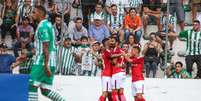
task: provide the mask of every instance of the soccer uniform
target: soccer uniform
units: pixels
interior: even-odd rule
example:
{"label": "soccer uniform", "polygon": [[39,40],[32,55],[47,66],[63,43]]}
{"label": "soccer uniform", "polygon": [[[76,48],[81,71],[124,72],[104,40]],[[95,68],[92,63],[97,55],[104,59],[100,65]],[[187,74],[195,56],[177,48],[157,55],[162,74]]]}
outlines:
{"label": "soccer uniform", "polygon": [[111,91],[112,87],[111,88],[111,84],[112,70],[110,60],[111,51],[108,49],[106,49],[102,54],[103,68],[101,73],[102,85],[102,91]]}
{"label": "soccer uniform", "polygon": [[[124,84],[126,76],[125,70],[123,68],[115,66],[112,66],[112,87],[113,89],[117,89],[124,88]],[[119,47],[115,48],[113,49],[115,50],[112,50],[111,54],[120,54],[124,51],[120,48]],[[118,57],[117,62],[119,64],[123,64],[124,62],[124,57]]]}
{"label": "soccer uniform", "polygon": [[137,93],[143,93],[144,91],[144,79],[142,71],[143,69],[144,62],[144,58],[140,57],[139,58],[137,57],[138,58],[135,57],[130,58],[132,59],[132,95],[135,96],[136,96]]}
{"label": "soccer uniform", "polygon": [[[30,77],[30,81],[31,85],[37,86],[37,87],[39,86],[43,88],[50,89],[51,86],[53,81],[54,73],[56,65],[56,53],[55,36],[54,29],[51,23],[46,19],[44,20],[42,20],[39,24],[35,34],[35,42],[34,44],[36,48],[36,55],[34,57],[34,61],[31,72]],[[49,58],[48,65],[52,73],[53,74],[49,77],[46,75],[45,70],[45,66],[44,68],[45,62],[45,60],[43,50],[43,42],[48,42],[49,44],[49,50],[48,48],[49,54]]]}

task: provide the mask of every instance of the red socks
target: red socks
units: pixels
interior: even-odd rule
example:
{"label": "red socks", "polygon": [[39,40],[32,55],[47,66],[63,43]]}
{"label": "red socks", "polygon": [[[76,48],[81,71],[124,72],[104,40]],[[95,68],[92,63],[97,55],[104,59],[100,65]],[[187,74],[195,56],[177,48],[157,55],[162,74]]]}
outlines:
{"label": "red socks", "polygon": [[112,91],[112,101],[119,101],[117,92],[116,91]]}
{"label": "red socks", "polygon": [[126,99],[124,95],[124,93],[120,93],[120,100],[122,101],[126,101]]}
{"label": "red socks", "polygon": [[101,96],[100,96],[98,101],[105,101],[105,97]]}

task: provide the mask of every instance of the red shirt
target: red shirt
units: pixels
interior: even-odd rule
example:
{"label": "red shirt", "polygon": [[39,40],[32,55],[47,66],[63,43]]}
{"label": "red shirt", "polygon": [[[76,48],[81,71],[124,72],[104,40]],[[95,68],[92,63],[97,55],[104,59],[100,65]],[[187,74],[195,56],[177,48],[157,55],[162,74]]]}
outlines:
{"label": "red shirt", "polygon": [[[115,74],[121,72],[125,72],[125,70],[123,68],[115,66],[112,66],[112,74]],[[123,49],[122,49],[118,47],[114,48],[111,52],[112,56],[114,54],[122,54],[124,52]],[[117,59],[117,64],[122,64],[126,61],[125,60],[123,56],[119,57]]]}
{"label": "red shirt", "polygon": [[143,57],[139,57],[139,58],[134,57],[130,59],[132,59],[132,82],[139,81],[140,80],[144,80],[143,71],[144,62],[144,58]]}
{"label": "red shirt", "polygon": [[103,65],[103,69],[101,75],[102,76],[107,76],[111,77],[112,75],[112,69],[110,59],[111,51],[108,49],[107,49],[103,51],[102,55]]}

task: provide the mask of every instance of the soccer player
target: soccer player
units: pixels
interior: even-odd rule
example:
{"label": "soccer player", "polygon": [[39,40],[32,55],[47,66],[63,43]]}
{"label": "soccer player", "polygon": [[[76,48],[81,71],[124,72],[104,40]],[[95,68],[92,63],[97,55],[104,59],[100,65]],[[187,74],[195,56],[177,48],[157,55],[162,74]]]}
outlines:
{"label": "soccer player", "polygon": [[140,57],[140,47],[138,46],[134,46],[131,53],[131,57],[129,57],[127,53],[127,55],[125,55],[125,59],[129,62],[132,63],[132,95],[133,95],[135,100],[133,101],[145,101],[144,97],[143,99],[144,82],[143,72],[144,58],[142,57]]}
{"label": "soccer player", "polygon": [[34,9],[32,17],[33,17],[33,20],[39,23],[37,29],[35,33],[35,46],[36,52],[34,57],[34,61],[30,75],[30,78],[29,83],[30,81],[29,90],[29,101],[38,101],[37,89],[40,88],[43,95],[49,98],[53,101],[64,101],[66,100],[57,93],[52,90],[51,89],[52,83],[53,83],[55,67],[56,67],[56,53],[55,36],[54,29],[52,25],[46,18],[46,13],[47,15],[45,8],[42,6],[36,6]]}
{"label": "soccer player", "polygon": [[113,101],[126,101],[126,99],[124,95],[124,84],[126,76],[126,74],[124,68],[124,59],[123,54],[125,54],[125,52],[119,47],[118,46],[118,42],[117,38],[113,37],[111,37],[110,40],[110,45],[111,55],[110,57],[112,65],[112,97]]}
{"label": "soccer player", "polygon": [[99,98],[99,101],[105,101],[108,96],[109,101],[112,101],[111,94],[110,96],[112,89],[111,84],[112,74],[112,70],[110,60],[110,54],[111,50],[110,52],[108,44],[109,43],[109,39],[107,38],[103,40],[103,44],[105,49],[103,50],[101,56],[102,54],[102,63],[103,65],[101,74],[102,84],[102,94]]}

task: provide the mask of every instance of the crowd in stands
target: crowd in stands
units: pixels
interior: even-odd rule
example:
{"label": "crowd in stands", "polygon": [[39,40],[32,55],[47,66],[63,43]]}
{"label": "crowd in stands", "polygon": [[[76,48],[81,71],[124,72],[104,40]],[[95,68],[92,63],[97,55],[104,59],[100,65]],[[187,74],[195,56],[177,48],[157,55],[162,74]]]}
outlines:
{"label": "crowd in stands", "polygon": [[[192,24],[199,24],[199,29],[201,21],[201,0],[189,0],[190,5],[186,5],[183,1],[186,0],[170,0],[170,11],[169,15],[166,8],[167,6],[167,0],[62,0],[42,0],[0,0],[0,24],[1,28],[0,65],[0,72],[11,72],[11,68],[18,66],[20,71],[28,73],[31,67],[32,59],[31,60],[32,54],[22,63],[18,61],[26,57],[20,57],[24,54],[27,54],[34,49],[34,33],[38,24],[33,21],[32,18],[33,7],[37,5],[41,5],[45,7],[48,13],[47,18],[53,25],[55,29],[57,52],[57,63],[56,74],[66,75],[97,76],[101,75],[101,71],[103,67],[102,58],[102,51],[106,49],[109,43],[109,37],[114,37],[118,39],[118,47],[121,47],[127,54],[131,53],[132,47],[139,46],[142,50],[141,54],[144,58],[144,72],[146,77],[151,77],[155,78],[159,65],[163,71],[166,71],[167,77],[180,78],[192,78],[192,65],[195,61],[197,64],[198,72],[195,78],[201,78],[201,65],[200,61],[196,61],[196,57],[191,57],[192,61],[187,64],[187,71],[182,62],[174,60],[174,63],[172,59],[173,54],[171,52],[173,49],[174,42],[178,36],[180,40],[187,40],[188,45],[194,44],[188,42],[191,38],[182,33],[191,33],[186,31],[185,30],[185,12],[188,11],[184,8],[187,6],[192,10]],[[12,46],[10,49],[13,51],[14,57],[10,55],[5,55],[8,48],[6,38],[7,34],[12,36]],[[201,53],[196,53],[200,48],[201,30],[198,30],[197,33],[200,33],[199,37],[195,35],[191,37],[197,38],[199,42],[195,44],[199,47],[196,52],[188,55],[201,55]],[[168,53],[167,65],[165,65],[165,39],[166,33],[168,36]],[[151,25],[157,25],[157,32],[150,32],[146,29]],[[125,67],[127,74],[130,74],[131,68],[130,64],[125,63],[127,68]],[[178,23],[180,27],[180,30],[176,30],[176,26]],[[145,44],[141,44],[143,40],[148,40]],[[62,19],[62,14],[64,14],[64,19]],[[23,69],[28,67],[28,71]],[[193,49],[189,49],[189,53]]]}

